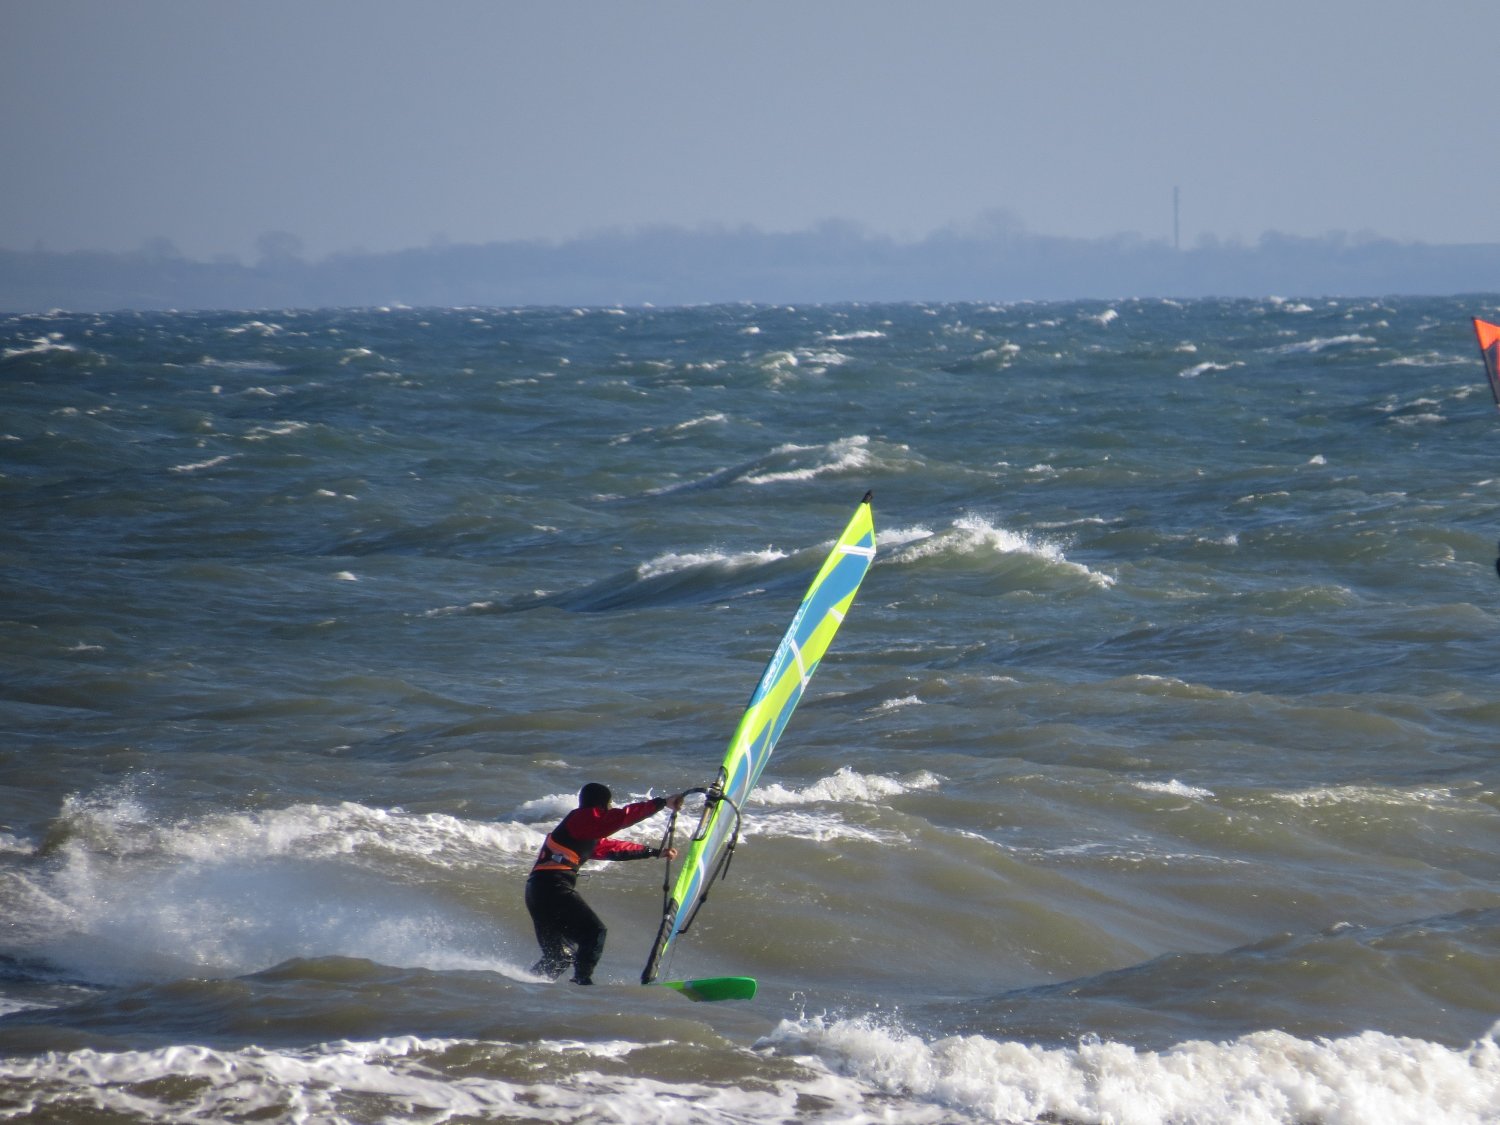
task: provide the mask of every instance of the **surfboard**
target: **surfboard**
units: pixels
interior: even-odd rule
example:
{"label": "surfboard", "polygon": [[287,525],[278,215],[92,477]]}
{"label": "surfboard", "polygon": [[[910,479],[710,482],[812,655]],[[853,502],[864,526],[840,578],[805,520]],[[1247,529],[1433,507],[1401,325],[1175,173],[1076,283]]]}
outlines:
{"label": "surfboard", "polygon": [[676,990],[689,999],[695,1001],[747,1000],[755,998],[758,986],[755,978],[740,976],[726,977],[698,978],[689,980],[660,982],[660,986]]}
{"label": "surfboard", "polygon": [[[758,780],[796,706],[838,630],[876,553],[870,493],[866,493],[817,573],[759,679],[726,750],[714,783],[700,790],[705,796],[704,808],[673,887],[669,867],[664,882],[664,904],[660,926],[641,977],[642,984],[654,983],[677,938],[689,929],[715,881],[726,872],[738,838],[743,805]],[[743,977],[722,977],[670,983],[696,1000],[747,999],[754,995],[755,980]],[[666,832],[669,841],[677,819],[675,811]]]}

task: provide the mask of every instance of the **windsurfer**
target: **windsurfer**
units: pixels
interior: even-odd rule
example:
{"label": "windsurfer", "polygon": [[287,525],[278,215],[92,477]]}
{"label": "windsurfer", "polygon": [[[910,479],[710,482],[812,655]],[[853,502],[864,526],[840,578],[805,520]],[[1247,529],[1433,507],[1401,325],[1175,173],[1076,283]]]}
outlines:
{"label": "windsurfer", "polygon": [[627,860],[657,857],[676,858],[676,848],[657,849],[629,841],[613,840],[608,837],[667,808],[680,809],[685,795],[680,793],[614,808],[609,788],[594,781],[581,787],[578,808],[568,814],[546,837],[526,884],[525,897],[542,955],[532,971],[556,980],[572,964],[574,984],[592,985],[592,972],[603,953],[607,928],[576,890],[578,871],[588,859]]}

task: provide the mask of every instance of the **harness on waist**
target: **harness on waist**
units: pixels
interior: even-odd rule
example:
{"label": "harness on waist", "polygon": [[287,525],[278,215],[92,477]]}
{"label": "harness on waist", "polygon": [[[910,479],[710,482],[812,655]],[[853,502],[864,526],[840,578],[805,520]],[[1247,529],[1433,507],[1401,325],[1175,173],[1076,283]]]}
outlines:
{"label": "harness on waist", "polygon": [[545,840],[532,869],[532,874],[543,872],[559,872],[576,875],[583,863],[592,856],[596,842],[592,841],[586,844],[578,844],[572,847],[558,840],[559,830],[554,830]]}

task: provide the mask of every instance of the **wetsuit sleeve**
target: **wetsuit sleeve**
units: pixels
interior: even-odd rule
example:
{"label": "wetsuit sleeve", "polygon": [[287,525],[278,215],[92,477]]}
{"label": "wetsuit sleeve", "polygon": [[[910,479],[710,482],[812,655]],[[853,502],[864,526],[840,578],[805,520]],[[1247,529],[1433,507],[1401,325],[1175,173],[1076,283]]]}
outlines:
{"label": "wetsuit sleeve", "polygon": [[628,841],[606,839],[600,841],[592,858],[606,860],[630,860],[656,857],[661,854],[659,849]]}
{"label": "wetsuit sleeve", "polygon": [[[653,815],[665,807],[666,798],[659,797],[648,801],[639,802],[612,809],[584,808],[577,809],[566,818],[564,825],[568,833],[578,840],[600,840]],[[603,856],[602,847],[595,855]]]}

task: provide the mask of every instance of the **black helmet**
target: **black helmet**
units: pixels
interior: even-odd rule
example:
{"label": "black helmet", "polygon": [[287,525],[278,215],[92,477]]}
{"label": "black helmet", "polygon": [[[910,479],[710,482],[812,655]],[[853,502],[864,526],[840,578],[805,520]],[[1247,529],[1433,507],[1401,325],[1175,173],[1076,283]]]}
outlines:
{"label": "black helmet", "polygon": [[612,794],[609,788],[603,784],[591,782],[584,785],[579,793],[579,801],[580,807],[591,808],[609,808],[612,800]]}

